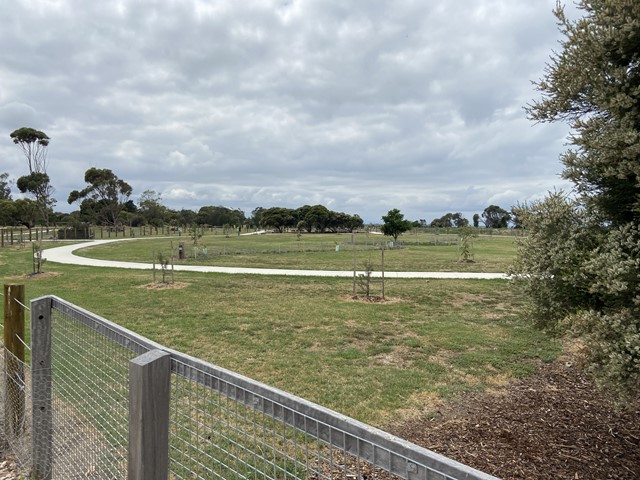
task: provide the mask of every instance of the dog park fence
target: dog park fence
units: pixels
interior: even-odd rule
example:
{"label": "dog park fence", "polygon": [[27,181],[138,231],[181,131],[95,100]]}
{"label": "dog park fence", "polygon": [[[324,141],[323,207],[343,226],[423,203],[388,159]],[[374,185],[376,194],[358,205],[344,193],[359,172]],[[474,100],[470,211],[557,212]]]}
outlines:
{"label": "dog park fence", "polygon": [[[48,295],[31,301],[30,366],[9,350],[15,346],[5,327],[3,364],[2,401],[5,441],[26,470],[36,479],[280,479],[349,480],[394,478],[410,480],[487,480],[495,478],[340,414],[287,393],[158,344],[57,297]],[[5,320],[13,292],[5,287]],[[10,336],[25,335],[11,330]]]}

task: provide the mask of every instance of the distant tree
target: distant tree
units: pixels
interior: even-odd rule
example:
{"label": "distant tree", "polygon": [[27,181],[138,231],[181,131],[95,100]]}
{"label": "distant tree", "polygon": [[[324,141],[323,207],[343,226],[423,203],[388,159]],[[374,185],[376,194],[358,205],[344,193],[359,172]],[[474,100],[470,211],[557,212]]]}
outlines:
{"label": "distant tree", "polygon": [[22,193],[29,193],[34,197],[44,223],[48,228],[50,208],[57,202],[52,197],[53,191],[47,171],[47,150],[50,139],[44,132],[28,127],[23,127],[12,132],[10,137],[16,145],[20,146],[27,161],[29,171],[28,175],[20,177],[17,182],[17,186]]}
{"label": "distant tree", "polygon": [[8,200],[0,200],[0,226],[12,226],[17,224],[16,215],[15,202]]}
{"label": "distant tree", "polygon": [[463,227],[468,225],[468,220],[464,218],[461,212],[455,213],[448,213],[441,217],[433,220],[430,225],[432,227],[444,228],[459,227]]}
{"label": "distant tree", "polygon": [[527,203],[521,204],[523,205],[518,204],[518,205],[512,207],[510,213],[510,220],[512,223],[514,229],[520,229],[524,228],[521,216],[521,212],[528,209]]}
{"label": "distant tree", "polygon": [[0,200],[12,200],[11,193],[10,182],[8,179],[9,173],[0,173]]}
{"label": "distant tree", "polygon": [[310,229],[308,228],[309,233],[313,229],[318,232],[324,232],[330,224],[332,216],[332,212],[323,205],[316,205],[309,208],[302,220]]}
{"label": "distant tree", "polygon": [[162,226],[165,222],[166,207],[162,203],[162,199],[161,195],[153,190],[145,190],[141,195],[138,203],[139,205],[139,211],[147,225],[158,227]]}
{"label": "distant tree", "polygon": [[310,234],[314,229],[313,216],[307,214],[312,210],[312,206],[308,205],[304,205],[294,210],[294,214],[297,220],[296,227],[299,231],[305,231]]}
{"label": "distant tree", "polygon": [[200,208],[196,217],[196,222],[201,225],[222,226],[226,224],[231,225],[242,225],[245,223],[246,219],[244,212],[239,209],[233,209],[222,206],[205,206]]}
{"label": "distant tree", "polygon": [[465,218],[463,216],[461,212],[458,212],[452,215],[454,216],[452,217],[454,224],[455,227],[460,228],[466,227],[469,225],[469,221]]}
{"label": "distant tree", "polygon": [[381,230],[384,235],[392,236],[396,242],[399,235],[412,228],[412,221],[404,220],[404,216],[399,209],[392,209],[386,215],[382,216],[383,223]]}
{"label": "distant tree", "polygon": [[305,231],[309,233],[314,232],[349,232],[363,227],[364,223],[360,216],[333,211],[322,205],[305,205],[296,209],[278,207],[266,208],[259,207],[253,210],[249,221],[252,226],[270,227],[282,232],[288,229],[294,229],[299,233]]}
{"label": "distant tree", "polygon": [[364,224],[363,219],[359,215],[355,214],[356,215],[346,215],[343,226],[350,232],[353,232],[354,230],[363,228]]}
{"label": "distant tree", "polygon": [[486,228],[507,228],[511,217],[509,213],[505,210],[498,206],[494,205],[491,205],[485,209],[482,214],[483,221]]}
{"label": "distant tree", "polygon": [[32,229],[36,224],[38,219],[39,211],[37,203],[35,201],[28,199],[18,199],[13,202],[14,209],[14,221],[13,223],[24,226],[29,229]]}
{"label": "distant tree", "polygon": [[297,218],[294,210],[280,207],[275,207],[271,208],[265,209],[261,212],[261,220],[260,227],[270,227],[275,229],[282,233],[289,228],[294,228],[297,224]]}
{"label": "distant tree", "polygon": [[68,203],[71,204],[82,199],[86,199],[81,204],[81,212],[84,208],[91,211],[95,217],[96,221],[106,225],[118,227],[122,213],[125,209],[125,205],[132,193],[132,187],[126,182],[120,179],[109,169],[100,169],[93,167],[85,172],[84,181],[89,184],[86,188],[80,191],[75,190],[71,192],[68,198]]}
{"label": "distant tree", "polygon": [[437,228],[448,228],[453,226],[452,219],[451,220],[452,213],[448,213],[443,216],[439,218],[433,219],[430,224],[430,227]]}
{"label": "distant tree", "polygon": [[195,222],[197,215],[193,210],[187,209],[181,209],[177,214],[177,220],[180,225],[186,226],[191,224]]}
{"label": "distant tree", "polygon": [[262,207],[258,207],[253,210],[252,209],[251,215],[249,219],[249,224],[254,227],[259,227],[261,224],[261,217],[262,213],[265,209]]}
{"label": "distant tree", "polygon": [[44,132],[27,127],[23,127],[12,132],[10,136],[14,143],[20,146],[24,154],[28,164],[29,173],[46,173],[47,161],[47,149],[50,139]]}
{"label": "distant tree", "polygon": [[452,218],[453,220],[453,225],[458,228],[467,227],[469,226],[469,220],[468,220],[462,216],[462,213],[458,212],[454,213]]}
{"label": "distant tree", "polygon": [[45,173],[37,173],[35,172],[18,178],[16,185],[20,192],[32,195],[35,200],[39,217],[44,224],[48,226],[50,222],[49,218],[52,212],[52,207],[56,200],[50,197],[54,189],[50,185],[49,176]]}
{"label": "distant tree", "polygon": [[133,214],[138,212],[138,208],[134,201],[130,199],[123,203],[123,211],[130,214]]}
{"label": "distant tree", "polygon": [[478,228],[479,227],[480,215],[476,213],[473,216],[473,224],[474,228]]}

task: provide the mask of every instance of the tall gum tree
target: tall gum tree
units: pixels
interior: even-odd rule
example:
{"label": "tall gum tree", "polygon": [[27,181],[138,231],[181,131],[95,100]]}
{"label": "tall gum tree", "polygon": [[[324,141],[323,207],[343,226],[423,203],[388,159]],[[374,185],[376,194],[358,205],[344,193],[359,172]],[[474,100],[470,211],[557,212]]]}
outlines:
{"label": "tall gum tree", "polygon": [[101,169],[93,167],[85,172],[84,180],[89,185],[81,191],[75,190],[70,193],[68,199],[69,204],[84,199],[86,203],[90,203],[90,208],[96,213],[96,220],[106,225],[117,227],[122,213],[128,200],[132,193],[132,187],[126,182],[120,179],[109,169]]}
{"label": "tall gum tree", "polygon": [[21,192],[33,195],[45,225],[49,227],[49,211],[56,201],[52,197],[53,191],[47,171],[47,152],[50,139],[44,132],[28,127],[23,127],[11,132],[10,137],[14,143],[21,148],[26,159],[29,171],[29,174],[21,177],[17,180],[16,184]]}

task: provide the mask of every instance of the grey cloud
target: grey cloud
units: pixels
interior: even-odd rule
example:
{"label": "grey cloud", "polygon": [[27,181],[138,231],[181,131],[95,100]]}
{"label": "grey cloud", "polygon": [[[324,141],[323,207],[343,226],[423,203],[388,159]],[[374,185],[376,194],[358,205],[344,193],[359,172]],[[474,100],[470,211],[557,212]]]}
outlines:
{"label": "grey cloud", "polygon": [[[402,208],[412,218],[425,218],[425,212],[482,210],[490,199],[525,199],[558,184],[558,155],[567,129],[557,126],[531,127],[520,107],[535,95],[529,82],[538,78],[557,36],[551,10],[555,1],[471,0],[457,2],[307,1],[203,1],[43,2],[35,8],[23,1],[0,0],[5,14],[0,19],[0,62],[0,125],[6,134],[0,154],[18,158],[20,154],[8,142],[8,132],[23,125],[35,126],[50,134],[51,177],[60,198],[82,185],[82,173],[91,166],[110,168],[133,185],[137,194],[148,188],[162,192],[167,203],[176,208],[225,203],[248,210],[260,206],[322,203],[375,220],[392,207]],[[9,164],[19,177],[19,162]]]}

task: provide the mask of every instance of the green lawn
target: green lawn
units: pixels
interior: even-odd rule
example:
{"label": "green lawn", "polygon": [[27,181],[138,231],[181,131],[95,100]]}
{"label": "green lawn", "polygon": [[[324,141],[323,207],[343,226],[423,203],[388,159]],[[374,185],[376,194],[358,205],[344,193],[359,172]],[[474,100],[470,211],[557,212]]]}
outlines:
{"label": "green lawn", "polygon": [[460,263],[458,237],[454,234],[406,234],[398,239],[403,247],[388,249],[390,238],[371,234],[329,234],[325,235],[309,234],[298,236],[294,234],[277,234],[242,236],[206,235],[199,240],[196,247],[188,237],[156,238],[147,238],[141,241],[121,242],[83,249],[77,252],[78,255],[102,259],[144,262],[152,262],[155,254],[178,257],[178,247],[181,242],[184,246],[185,260],[176,260],[176,264],[204,265],[333,270],[353,270],[355,247],[358,269],[363,269],[365,262],[369,261],[377,272],[382,268],[380,245],[385,245],[384,259],[386,271],[443,271],[504,272],[515,257],[515,238],[508,236],[480,236],[474,240],[474,263]]}
{"label": "green lawn", "polygon": [[288,391],[380,427],[397,418],[428,413],[437,402],[457,392],[484,389],[533,371],[535,359],[552,360],[559,352],[561,347],[520,319],[521,297],[507,281],[438,280],[388,280],[386,289],[390,302],[382,304],[355,302],[350,298],[351,282],[345,279],[270,277],[242,275],[176,273],[176,281],[187,285],[182,289],[145,289],[152,280],[151,272],[45,264],[45,271],[58,275],[28,278],[7,278],[31,271],[30,248],[0,248],[0,274],[6,283],[25,283],[28,298],[49,294],[57,295],[163,344]]}

